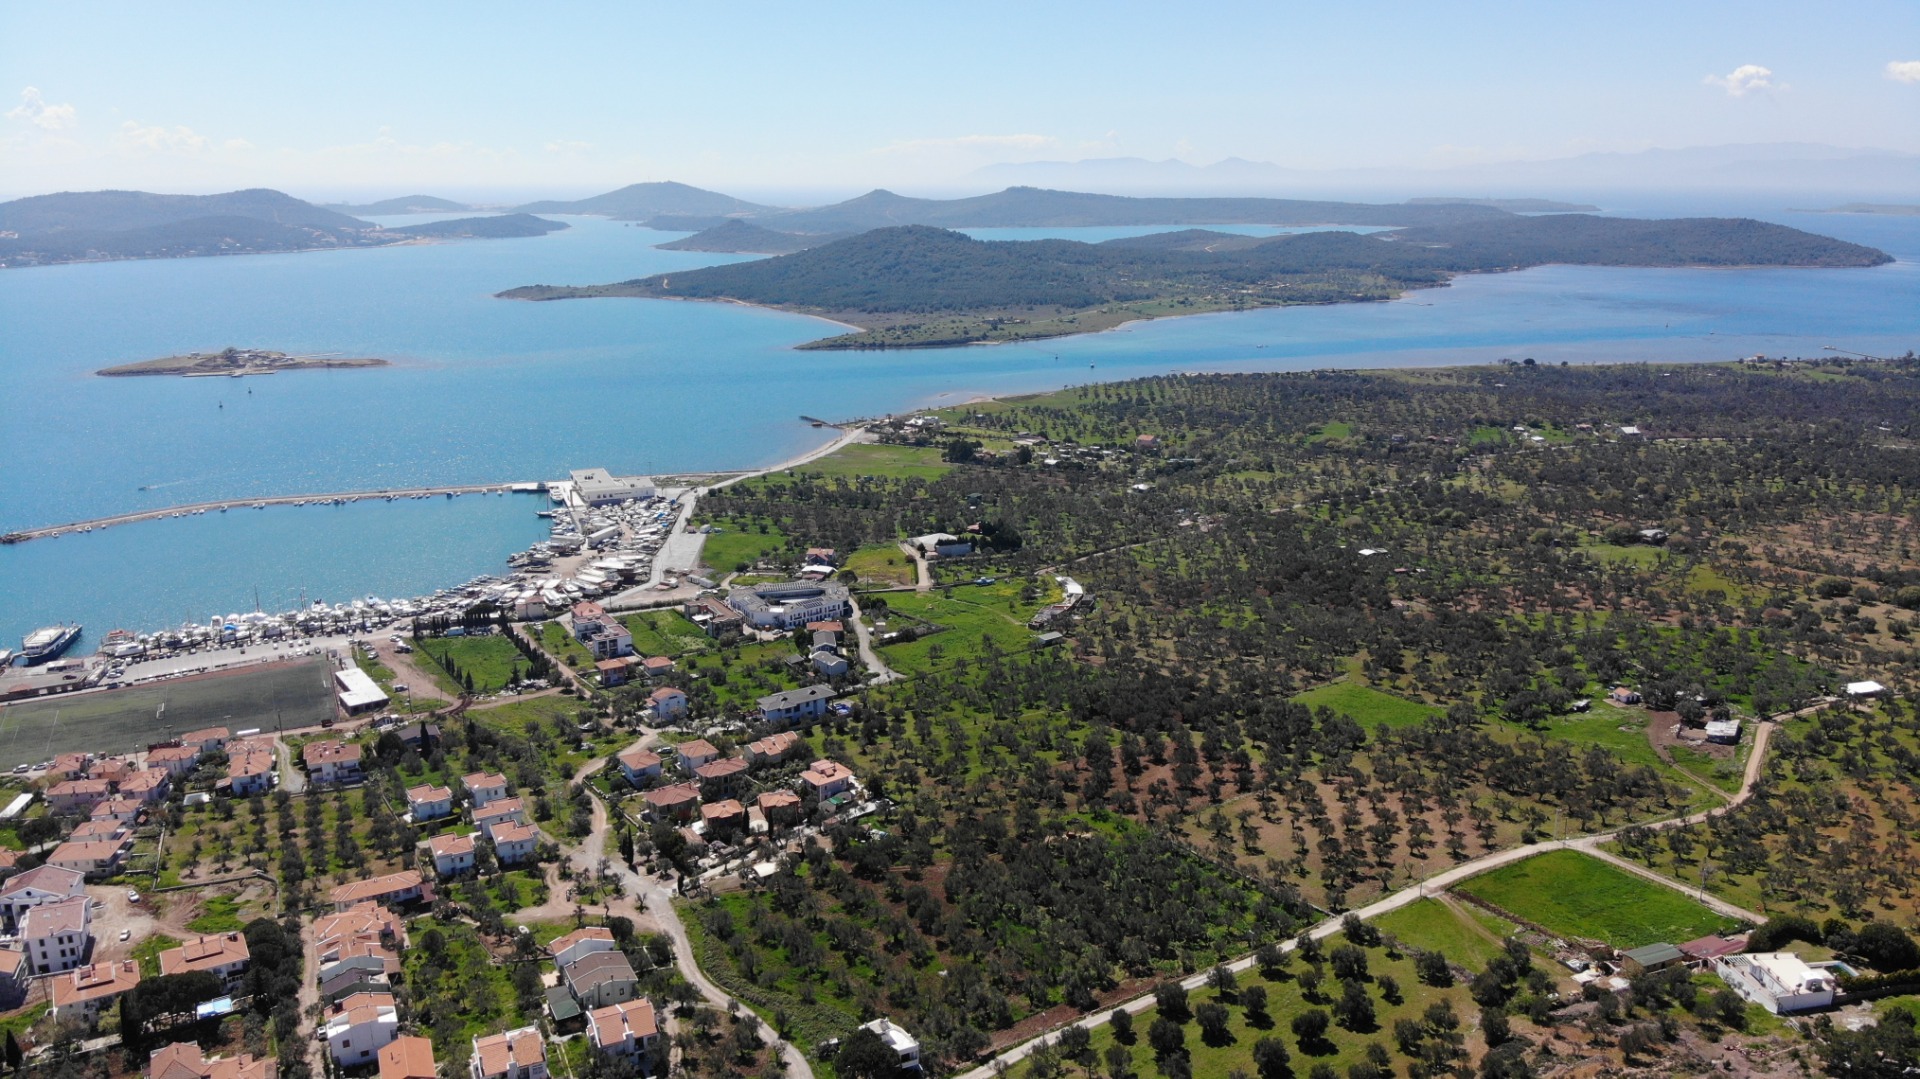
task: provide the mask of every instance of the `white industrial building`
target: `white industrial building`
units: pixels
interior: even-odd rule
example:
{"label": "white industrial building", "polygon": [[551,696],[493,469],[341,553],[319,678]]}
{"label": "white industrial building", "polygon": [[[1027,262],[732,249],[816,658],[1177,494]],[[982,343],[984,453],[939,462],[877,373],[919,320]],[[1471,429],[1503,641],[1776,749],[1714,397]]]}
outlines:
{"label": "white industrial building", "polygon": [[602,468],[572,470],[570,475],[572,491],[578,502],[588,506],[606,505],[631,500],[651,499],[656,494],[656,488],[653,479],[647,476],[615,476]]}
{"label": "white industrial building", "polygon": [[1835,999],[1836,983],[1829,970],[1812,967],[1790,952],[1724,955],[1713,960],[1714,970],[1736,993],[1777,1015],[1829,1006]]}
{"label": "white industrial building", "polygon": [[345,714],[352,715],[383,707],[388,703],[389,698],[367,673],[355,666],[348,666],[336,671],[335,678],[340,690],[337,696]]}

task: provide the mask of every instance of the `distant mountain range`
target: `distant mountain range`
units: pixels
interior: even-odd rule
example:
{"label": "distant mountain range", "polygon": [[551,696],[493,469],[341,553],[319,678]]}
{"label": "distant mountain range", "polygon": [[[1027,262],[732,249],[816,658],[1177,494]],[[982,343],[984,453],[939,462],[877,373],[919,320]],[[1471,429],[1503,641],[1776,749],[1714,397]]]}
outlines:
{"label": "distant mountain range", "polygon": [[770,259],[699,268],[611,284],[576,286],[531,285],[501,293],[502,298],[536,300],[626,296],[740,301],[830,317],[861,326],[863,331],[812,343],[816,348],[902,348],[1041,338],[1104,329],[1132,319],[1269,306],[1390,299],[1405,289],[1439,286],[1457,273],[1505,271],[1551,263],[1617,266],[1875,266],[1891,260],[1884,252],[1786,227],[1745,219],[1639,220],[1572,214],[1523,217],[1488,209],[1479,214],[1370,236],[1335,230],[1276,237],[1250,237],[1198,229],[1090,244],[1064,240],[978,241],[961,233],[920,225],[885,227]]}
{"label": "distant mountain range", "polygon": [[[469,218],[391,229],[266,188],[201,196],[122,191],[70,192],[30,197],[0,204],[0,268],[89,260],[181,257],[381,246],[422,238],[500,238],[534,236],[567,226],[523,214]],[[422,195],[389,201],[417,204]]]}
{"label": "distant mountain range", "polygon": [[1204,167],[1182,161],[1117,158],[994,164],[975,170],[970,176],[982,182],[1156,194],[1271,193],[1292,189],[1425,190],[1605,190],[1654,189],[1802,190],[1887,192],[1920,189],[1920,155],[1872,149],[1853,149],[1806,143],[1766,143],[1650,150],[1634,153],[1591,153],[1573,157],[1428,168],[1301,169],[1231,157]]}

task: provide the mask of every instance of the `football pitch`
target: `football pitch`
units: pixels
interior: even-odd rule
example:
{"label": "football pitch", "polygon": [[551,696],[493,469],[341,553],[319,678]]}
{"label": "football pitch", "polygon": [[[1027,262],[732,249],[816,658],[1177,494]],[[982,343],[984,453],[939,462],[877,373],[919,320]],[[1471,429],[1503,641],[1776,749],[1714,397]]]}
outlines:
{"label": "football pitch", "polygon": [[238,671],[161,682],[124,689],[55,696],[0,707],[0,771],[46,760],[58,753],[80,751],[113,754],[129,752],[199,728],[223,725],[231,730],[292,728],[316,725],[335,713],[329,664],[317,657]]}

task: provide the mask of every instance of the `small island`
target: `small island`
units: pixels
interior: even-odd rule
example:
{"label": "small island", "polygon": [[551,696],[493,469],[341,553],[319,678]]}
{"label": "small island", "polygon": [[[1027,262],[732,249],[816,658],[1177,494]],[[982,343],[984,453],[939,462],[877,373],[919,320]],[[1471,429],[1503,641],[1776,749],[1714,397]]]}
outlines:
{"label": "small island", "polygon": [[363,368],[392,366],[388,360],[374,358],[349,358],[326,356],[296,356],[276,351],[230,347],[217,352],[176,355],[101,369],[96,374],[109,377],[176,375],[190,377],[265,375],[286,371],[320,368]]}

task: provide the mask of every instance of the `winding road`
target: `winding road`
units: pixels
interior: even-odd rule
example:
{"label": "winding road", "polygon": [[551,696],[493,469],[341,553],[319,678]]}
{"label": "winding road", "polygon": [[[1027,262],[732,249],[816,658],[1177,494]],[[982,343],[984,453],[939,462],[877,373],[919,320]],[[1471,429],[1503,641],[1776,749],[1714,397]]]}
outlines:
{"label": "winding road", "polygon": [[[592,874],[603,859],[640,907],[673,942],[676,965],[683,975],[708,1002],[726,1011],[735,1001],[701,971],[694,958],[692,943],[674,905],[674,891],[651,876],[632,871],[617,857],[607,857],[606,842],[610,829],[610,817],[606,803],[596,794],[592,796],[592,831],[583,843],[569,850],[577,873]],[[810,1064],[796,1047],[780,1039],[744,1002],[739,1002],[737,1015],[760,1023],[762,1036],[771,1044],[779,1047],[788,1079],[815,1079]],[[607,757],[587,761],[575,774],[575,782],[584,783],[604,767]],[[654,733],[642,727],[642,738]]]}

